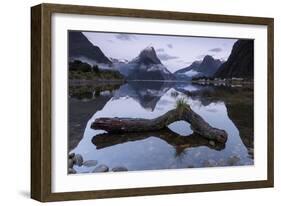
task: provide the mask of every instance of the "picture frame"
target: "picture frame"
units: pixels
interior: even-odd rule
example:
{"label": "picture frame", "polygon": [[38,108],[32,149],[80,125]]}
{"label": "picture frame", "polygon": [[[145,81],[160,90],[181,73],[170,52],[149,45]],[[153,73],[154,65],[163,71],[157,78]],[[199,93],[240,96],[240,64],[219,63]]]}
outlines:
{"label": "picture frame", "polygon": [[[274,20],[270,18],[207,14],[149,10],[145,10],[101,7],[71,5],[49,4],[41,4],[31,8],[31,198],[42,202],[74,200],[120,197],[184,193],[229,190],[259,188],[273,187],[274,183],[274,81],[273,63],[274,61]],[[156,186],[105,189],[59,192],[52,191],[53,179],[53,169],[54,165],[52,161],[53,155],[52,126],[54,118],[52,108],[53,95],[52,92],[54,88],[53,81],[53,77],[52,62],[55,58],[52,53],[52,49],[54,42],[52,38],[53,24],[52,17],[56,14],[62,14],[83,16],[86,18],[90,16],[126,18],[130,21],[135,21],[135,19],[145,19],[145,21],[155,20],[168,20],[170,25],[174,21],[198,23],[218,23],[234,25],[238,24],[246,27],[250,25],[255,26],[264,26],[266,30],[266,51],[267,56],[266,61],[267,86],[267,120],[265,124],[267,125],[267,137],[261,137],[266,139],[266,169],[266,178],[262,180],[248,180],[230,182],[210,183]]]}

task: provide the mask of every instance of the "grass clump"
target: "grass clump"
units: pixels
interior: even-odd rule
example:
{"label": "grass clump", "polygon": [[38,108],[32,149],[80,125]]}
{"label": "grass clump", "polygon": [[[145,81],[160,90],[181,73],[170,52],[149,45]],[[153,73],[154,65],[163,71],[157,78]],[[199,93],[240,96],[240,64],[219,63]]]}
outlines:
{"label": "grass clump", "polygon": [[188,108],[189,110],[189,105],[186,100],[185,98],[179,98],[178,100],[177,98],[176,105],[176,109],[179,113],[180,115],[184,114],[182,113],[187,110]]}

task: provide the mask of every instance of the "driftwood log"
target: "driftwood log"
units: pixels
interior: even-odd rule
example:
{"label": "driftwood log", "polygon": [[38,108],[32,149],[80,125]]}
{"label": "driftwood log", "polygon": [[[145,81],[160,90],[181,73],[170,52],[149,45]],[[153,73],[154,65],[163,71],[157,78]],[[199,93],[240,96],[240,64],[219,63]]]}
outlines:
{"label": "driftwood log", "polygon": [[92,123],[91,128],[95,129],[99,129],[107,131],[109,133],[115,134],[130,133],[142,132],[157,131],[166,128],[170,124],[176,121],[184,120],[190,123],[192,130],[196,133],[210,140],[215,140],[222,143],[226,142],[227,138],[227,133],[223,130],[210,126],[203,118],[196,113],[188,106],[183,108],[175,109],[171,110],[161,116],[154,119],[127,118],[98,118]]}

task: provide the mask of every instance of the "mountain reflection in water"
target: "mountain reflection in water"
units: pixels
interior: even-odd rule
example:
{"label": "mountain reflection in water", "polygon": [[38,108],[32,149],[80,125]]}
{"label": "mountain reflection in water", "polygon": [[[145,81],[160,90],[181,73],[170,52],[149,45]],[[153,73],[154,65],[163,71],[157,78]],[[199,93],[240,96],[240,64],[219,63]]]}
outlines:
{"label": "mountain reflection in water", "polygon": [[[253,138],[253,85],[231,85],[225,86],[203,85],[180,82],[148,82],[133,81],[114,88],[103,88],[87,87],[87,91],[81,89],[81,86],[74,86],[72,90],[75,95],[69,95],[69,130],[76,130],[71,120],[77,118],[72,114],[79,115],[79,111],[83,111],[85,118],[81,119],[80,125],[86,125],[84,129],[69,135],[69,151],[82,155],[84,160],[97,160],[99,164],[106,164],[110,169],[120,166],[125,167],[130,171],[139,170],[191,168],[221,166],[254,165]],[[96,118],[103,117],[120,117],[143,118],[151,119],[163,114],[175,107],[175,103],[178,98],[185,98],[192,109],[206,120],[211,126],[223,129],[228,133],[228,141],[222,145],[204,138],[192,132],[188,123],[181,121],[171,124],[167,129],[155,132],[123,134],[109,134],[101,130],[94,130],[89,127]],[[76,173],[91,172],[94,168],[82,166],[75,166]],[[88,95],[79,95],[79,91],[82,91]]]}

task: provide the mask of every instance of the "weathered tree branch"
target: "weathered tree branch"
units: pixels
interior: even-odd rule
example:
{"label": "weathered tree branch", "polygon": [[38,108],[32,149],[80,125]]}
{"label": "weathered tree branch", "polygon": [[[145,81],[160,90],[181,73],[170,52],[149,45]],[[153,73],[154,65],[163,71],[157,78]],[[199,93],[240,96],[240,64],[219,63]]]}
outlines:
{"label": "weathered tree branch", "polygon": [[117,134],[143,132],[153,131],[157,131],[166,128],[170,124],[176,121],[184,120],[190,123],[192,130],[196,133],[206,138],[211,140],[215,140],[222,143],[226,142],[227,138],[227,133],[223,130],[215,128],[209,125],[202,117],[197,114],[188,106],[184,107],[186,108],[174,109],[169,111],[161,116],[154,119],[125,118],[98,118],[92,123],[91,128],[95,129],[99,129],[107,131],[109,133]]}

